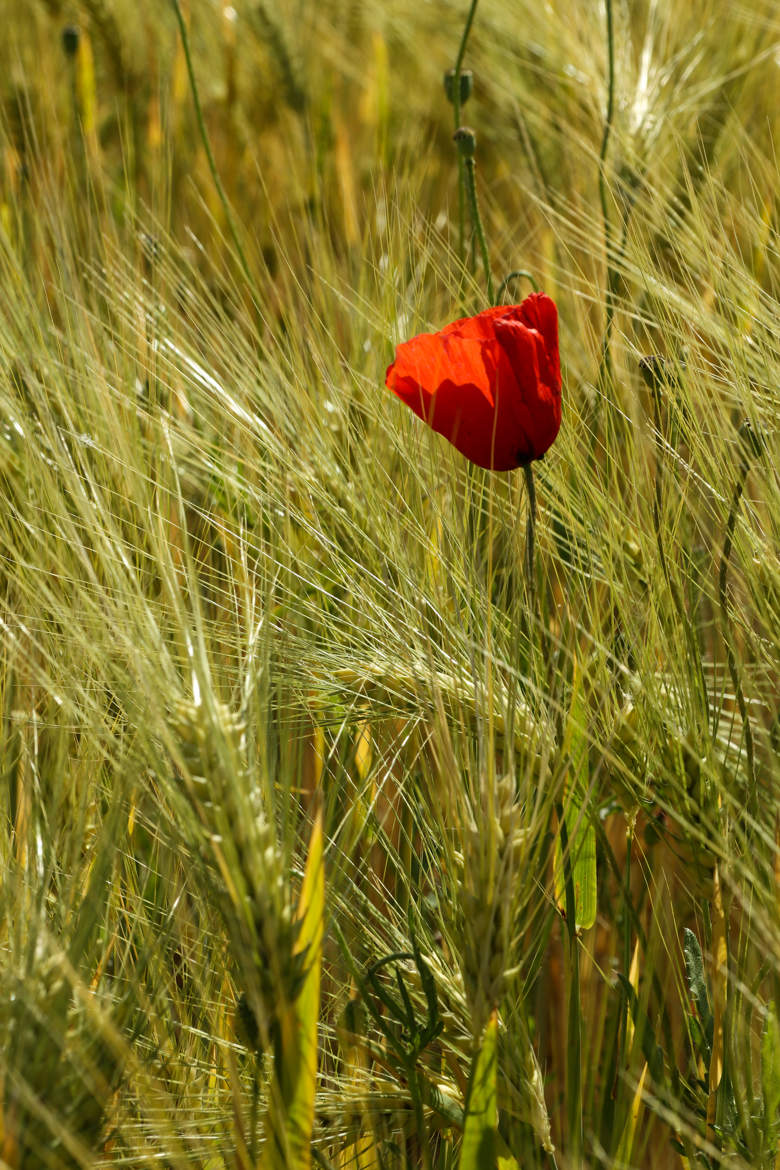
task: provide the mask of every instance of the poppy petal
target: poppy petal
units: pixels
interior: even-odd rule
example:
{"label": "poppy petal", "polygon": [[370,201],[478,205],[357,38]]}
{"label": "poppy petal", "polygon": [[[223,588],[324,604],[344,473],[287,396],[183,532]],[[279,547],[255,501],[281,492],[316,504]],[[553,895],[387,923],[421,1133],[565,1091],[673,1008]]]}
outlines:
{"label": "poppy petal", "polygon": [[461,318],[444,327],[441,331],[442,336],[456,335],[466,338],[476,338],[487,340],[494,336],[493,321],[507,312],[507,307],[499,306],[484,310],[475,316]]}
{"label": "poppy petal", "polygon": [[499,306],[451,323],[438,333],[422,334],[398,346],[395,361],[388,367],[385,384],[433,429],[448,439],[463,455],[480,466],[495,470],[509,470],[541,456],[555,439],[561,422],[561,385],[557,327],[557,311],[554,302],[543,294],[534,294],[517,306]]}
{"label": "poppy petal", "polygon": [[493,402],[491,386],[486,373],[482,356],[483,343],[479,339],[438,333],[420,335],[398,346],[394,362],[389,366],[386,375],[386,385],[411,407],[419,416],[432,425],[431,401],[445,380],[456,387],[473,387],[485,398],[487,406],[492,410]]}
{"label": "poppy petal", "polygon": [[488,468],[505,470],[517,465],[511,441],[500,433],[501,413],[495,409],[494,390],[498,383],[498,364],[501,359],[494,337],[485,342],[475,338],[436,334],[424,334],[398,347],[395,363],[388,368],[386,380],[388,387],[434,430],[446,438],[471,461]]}
{"label": "poppy petal", "polygon": [[515,466],[522,465],[538,457],[538,400],[537,389],[539,382],[538,352],[532,332],[514,321],[498,329],[495,343],[498,391],[497,412],[500,416],[501,429],[511,441]]}
{"label": "poppy petal", "polygon": [[550,377],[545,379],[554,391],[560,394],[561,390],[560,360],[558,334],[558,317],[557,308],[554,301],[544,293],[533,293],[519,307],[520,320],[539,334],[542,340],[545,360],[541,367],[543,371],[547,368]]}

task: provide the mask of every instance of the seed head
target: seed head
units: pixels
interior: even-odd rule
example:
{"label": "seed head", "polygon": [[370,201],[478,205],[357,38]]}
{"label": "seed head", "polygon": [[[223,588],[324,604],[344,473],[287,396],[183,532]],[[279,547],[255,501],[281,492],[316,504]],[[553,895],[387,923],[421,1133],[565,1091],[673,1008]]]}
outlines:
{"label": "seed head", "polygon": [[461,155],[465,158],[473,158],[476,150],[476,136],[475,132],[472,128],[465,126],[461,126],[454,132],[453,139],[456,144]]}
{"label": "seed head", "polygon": [[[460,75],[459,91],[460,99],[460,105],[463,106],[468,100],[471,95],[473,87],[473,74],[471,70],[461,70]],[[445,72],[443,80],[445,93],[448,101],[452,104],[454,103],[455,81],[455,69],[450,69]]]}

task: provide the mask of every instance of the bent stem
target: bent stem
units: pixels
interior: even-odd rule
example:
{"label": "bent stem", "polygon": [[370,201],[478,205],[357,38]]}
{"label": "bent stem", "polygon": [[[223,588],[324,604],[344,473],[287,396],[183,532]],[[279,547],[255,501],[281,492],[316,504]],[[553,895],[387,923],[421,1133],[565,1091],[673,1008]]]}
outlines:
{"label": "bent stem", "polygon": [[726,526],[726,533],[720,562],[718,592],[719,599],[721,632],[725,647],[728,667],[744,729],[749,785],[749,797],[748,806],[751,813],[755,815],[757,811],[757,785],[755,769],[754,742],[730,627],[729,620],[727,589],[727,576],[739,506],[749,468],[749,459],[743,458],[739,471]]}
{"label": "bent stem", "polygon": [[537,282],[533,275],[527,270],[520,269],[512,271],[506,275],[499,285],[496,296],[496,304],[500,303],[503,295],[509,285],[513,280],[525,278],[531,285],[534,292],[539,291]]}

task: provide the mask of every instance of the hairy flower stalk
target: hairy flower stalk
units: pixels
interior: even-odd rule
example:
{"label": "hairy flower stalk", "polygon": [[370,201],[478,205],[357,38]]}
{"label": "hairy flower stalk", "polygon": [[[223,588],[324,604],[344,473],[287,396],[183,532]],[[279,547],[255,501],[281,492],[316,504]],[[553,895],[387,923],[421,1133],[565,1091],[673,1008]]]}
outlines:
{"label": "hairy flower stalk", "polygon": [[476,181],[476,164],[475,160],[476,142],[476,135],[470,127],[462,126],[455,131],[453,138],[457,146],[460,158],[465,169],[465,184],[473,228],[479,244],[484,268],[488,299],[491,306],[495,303],[495,297],[487,242],[479,209]]}
{"label": "hairy flower stalk", "polygon": [[[445,92],[453,107],[455,131],[459,129],[461,109],[470,96],[473,79],[470,71],[463,71],[462,67],[468,39],[476,11],[478,0],[471,0],[470,6],[462,34],[454,69],[445,76]],[[459,212],[458,254],[462,264],[465,258],[465,184],[464,161],[462,153],[458,150],[458,204]]]}

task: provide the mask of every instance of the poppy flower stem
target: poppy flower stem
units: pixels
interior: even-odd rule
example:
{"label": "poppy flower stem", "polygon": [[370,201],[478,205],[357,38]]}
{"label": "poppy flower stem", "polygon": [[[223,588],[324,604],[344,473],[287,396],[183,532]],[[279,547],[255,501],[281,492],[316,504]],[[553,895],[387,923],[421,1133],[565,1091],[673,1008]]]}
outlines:
{"label": "poppy flower stem", "polygon": [[536,522],[537,505],[534,478],[532,464],[528,463],[523,467],[528,497],[528,513],[526,531],[526,572],[529,591],[533,600],[535,594],[535,556]]}
{"label": "poppy flower stem", "polygon": [[504,277],[499,286],[496,295],[496,304],[500,304],[503,296],[510,283],[515,280],[524,278],[528,280],[534,292],[539,292],[538,285],[534,277],[529,271],[520,269],[518,270],[513,270]]}
{"label": "poppy flower stem", "polygon": [[491,306],[495,304],[495,299],[492,276],[486,239],[477,202],[476,177],[475,161],[473,157],[466,160],[466,184],[472,219],[480,247],[485,274],[487,289],[488,301]]}
{"label": "poppy flower stem", "polygon": [[455,133],[454,138],[465,166],[466,188],[472,222],[481,253],[486,280],[488,300],[491,306],[496,304],[486,238],[479,210],[476,183],[476,165],[475,160],[476,136],[473,130],[468,127],[459,127]]}
{"label": "poppy flower stem", "polygon": [[[461,116],[461,72],[468,39],[476,11],[478,0],[472,0],[463,30],[453,73],[452,90],[452,100],[455,131],[459,129]],[[464,246],[465,232],[465,174],[464,159],[459,149],[458,154],[458,199],[459,221],[459,258],[463,264],[465,258]]]}

